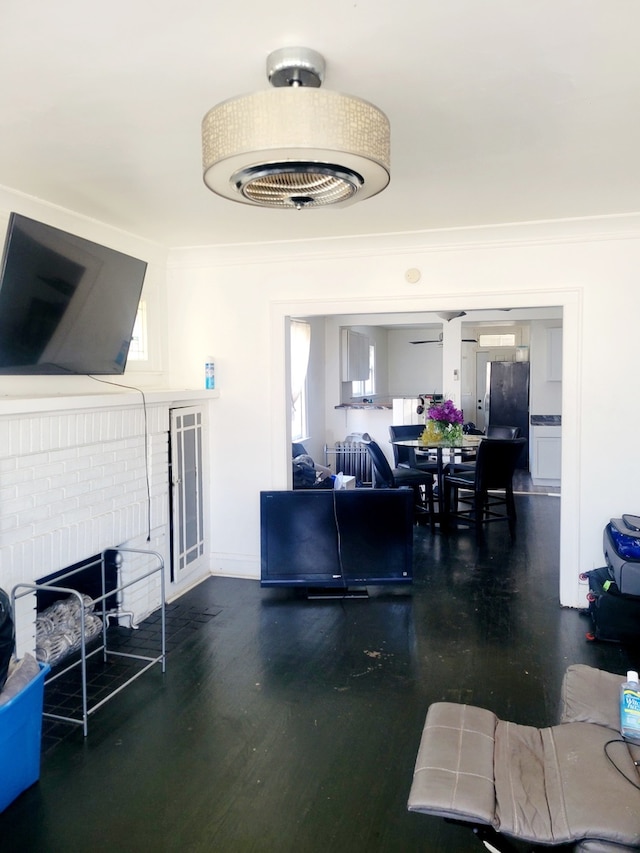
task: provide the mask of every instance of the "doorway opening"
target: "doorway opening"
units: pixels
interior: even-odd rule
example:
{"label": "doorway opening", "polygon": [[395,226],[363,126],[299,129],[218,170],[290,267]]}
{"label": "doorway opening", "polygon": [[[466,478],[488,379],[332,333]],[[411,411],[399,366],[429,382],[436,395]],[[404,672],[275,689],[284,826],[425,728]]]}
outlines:
{"label": "doorway opening", "polygon": [[[360,299],[277,302],[272,312],[273,354],[277,361],[272,376],[278,376],[278,392],[283,404],[275,415],[278,421],[273,435],[272,456],[281,472],[289,471],[290,440],[289,411],[286,405],[285,384],[288,367],[285,357],[284,329],[289,317],[322,318],[331,320],[331,329],[325,336],[325,367],[338,375],[338,326],[351,318],[381,324],[381,315],[388,315],[388,321],[404,325],[423,320],[425,313],[432,319],[435,312],[453,307],[434,299],[419,297],[391,297],[365,300]],[[580,409],[580,387],[581,293],[576,290],[533,290],[509,293],[510,311],[527,311],[538,317],[547,316],[551,306],[560,312],[564,340],[563,350],[561,418],[563,434],[575,436],[578,432],[577,420]],[[562,505],[559,565],[560,569],[560,602],[566,606],[578,606],[579,594],[574,569],[576,554],[580,552],[579,531],[579,441],[573,440],[562,444]],[[344,432],[344,414],[335,410],[335,391],[327,380],[324,386],[318,388],[317,397],[322,400],[325,417],[339,428],[338,436]],[[465,305],[453,305],[457,309],[485,311],[504,310],[500,304],[504,297],[499,294],[478,294],[464,299]]]}

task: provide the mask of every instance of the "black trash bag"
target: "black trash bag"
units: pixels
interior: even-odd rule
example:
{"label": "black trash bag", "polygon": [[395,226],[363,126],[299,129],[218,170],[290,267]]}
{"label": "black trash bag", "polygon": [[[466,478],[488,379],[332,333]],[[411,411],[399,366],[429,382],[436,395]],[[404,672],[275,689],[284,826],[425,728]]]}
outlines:
{"label": "black trash bag", "polygon": [[9,597],[5,591],[0,588],[0,690],[4,687],[7,677],[9,664],[15,649],[15,630],[12,616],[11,605]]}
{"label": "black trash bag", "polygon": [[293,460],[293,489],[307,489],[313,487],[317,478],[317,474],[314,465],[310,463],[307,459],[299,457]]}
{"label": "black trash bag", "polygon": [[330,489],[334,488],[334,478],[329,475],[329,468],[325,466],[317,466],[313,459],[307,454],[301,454],[293,459],[293,489]]}

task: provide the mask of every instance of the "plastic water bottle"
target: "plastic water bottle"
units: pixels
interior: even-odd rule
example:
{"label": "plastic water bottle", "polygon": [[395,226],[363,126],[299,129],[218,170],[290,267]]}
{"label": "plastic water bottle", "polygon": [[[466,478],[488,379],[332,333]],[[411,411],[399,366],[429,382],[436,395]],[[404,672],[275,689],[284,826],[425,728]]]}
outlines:
{"label": "plastic water bottle", "polygon": [[205,388],[209,390],[215,389],[215,379],[214,364],[213,357],[207,357],[205,364]]}
{"label": "plastic water bottle", "polygon": [[627,681],[622,684],[620,690],[620,728],[622,736],[626,739],[640,744],[640,687],[637,671],[627,671]]}

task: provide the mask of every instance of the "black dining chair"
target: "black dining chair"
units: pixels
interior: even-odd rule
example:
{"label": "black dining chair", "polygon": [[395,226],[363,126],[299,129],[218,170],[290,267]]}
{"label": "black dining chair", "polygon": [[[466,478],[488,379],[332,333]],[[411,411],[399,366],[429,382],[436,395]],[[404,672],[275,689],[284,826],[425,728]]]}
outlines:
{"label": "black dining chair", "polygon": [[[491,425],[487,427],[486,438],[491,440],[498,439],[517,439],[520,435],[520,428],[516,426]],[[450,463],[448,470],[451,473],[462,471],[471,471],[475,470],[476,461],[474,452],[473,457],[467,456],[463,453],[461,461]],[[478,430],[474,430],[472,434],[484,434]]]}
{"label": "black dining chair", "polygon": [[516,426],[496,425],[488,425],[486,433],[487,438],[496,439],[515,439],[520,437],[520,428]]}
{"label": "black dining chair", "polygon": [[507,521],[511,536],[515,536],[516,512],[513,491],[513,478],[516,465],[526,439],[486,439],[481,441],[478,448],[474,470],[457,470],[444,473],[444,525],[447,530],[459,523],[475,527],[477,540],[482,540],[484,525],[497,521]]}
{"label": "black dining chair", "polygon": [[407,424],[403,425],[393,425],[389,426],[390,440],[392,445],[395,467],[409,467],[433,473],[437,473],[437,462],[424,455],[417,456],[414,448],[395,444],[393,442],[400,440],[415,440],[419,439],[425,428],[425,424]]}
{"label": "black dining chair", "polygon": [[[416,498],[416,520],[420,520],[420,516],[428,512],[430,524],[433,530],[435,525],[434,502],[433,473],[416,468],[400,466],[392,468],[378,443],[372,440],[364,444],[371,459],[373,474],[373,488],[393,488],[409,487],[413,488]],[[422,494],[424,488],[424,499]],[[425,502],[427,507],[425,512]]]}

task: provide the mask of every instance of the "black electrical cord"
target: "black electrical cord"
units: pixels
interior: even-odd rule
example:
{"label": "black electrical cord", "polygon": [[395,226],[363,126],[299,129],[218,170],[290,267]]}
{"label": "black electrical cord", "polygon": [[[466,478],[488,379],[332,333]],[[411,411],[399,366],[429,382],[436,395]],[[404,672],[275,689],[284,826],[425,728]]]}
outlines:
{"label": "black electrical cord", "polygon": [[611,764],[621,776],[635,788],[640,790],[640,785],[627,776],[617,765],[610,756],[607,748],[614,743],[622,743],[627,745],[627,742],[621,738],[613,739],[606,742],[603,747],[605,755]]}
{"label": "black electrical cord", "polygon": [[337,540],[337,552],[338,562],[344,588],[347,589],[347,583],[344,570],[342,555],[341,531],[338,517],[337,504],[337,497],[336,490],[334,487],[332,497],[334,521],[335,525]]}

